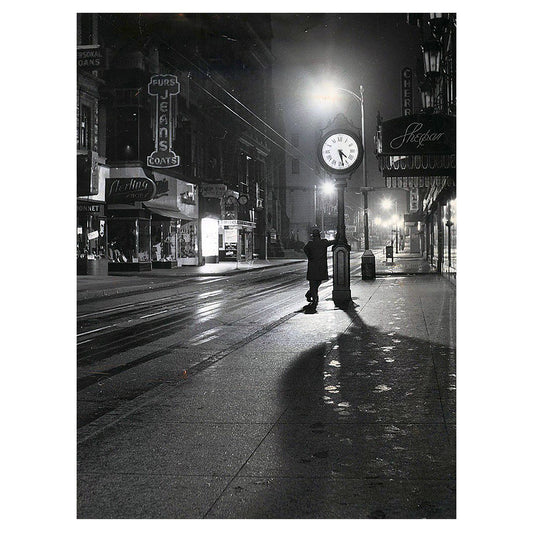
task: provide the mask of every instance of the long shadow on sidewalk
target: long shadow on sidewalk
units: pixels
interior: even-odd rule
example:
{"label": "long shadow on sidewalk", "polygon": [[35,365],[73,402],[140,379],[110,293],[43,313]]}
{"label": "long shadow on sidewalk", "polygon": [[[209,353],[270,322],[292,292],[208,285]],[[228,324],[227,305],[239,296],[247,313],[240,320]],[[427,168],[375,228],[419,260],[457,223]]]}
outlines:
{"label": "long shadow on sidewalk", "polygon": [[384,331],[366,325],[352,307],[346,311],[352,319],[350,327],[332,343],[323,343],[301,354],[282,376],[278,385],[284,410],[277,423],[206,518],[455,518],[455,350],[447,346]]}

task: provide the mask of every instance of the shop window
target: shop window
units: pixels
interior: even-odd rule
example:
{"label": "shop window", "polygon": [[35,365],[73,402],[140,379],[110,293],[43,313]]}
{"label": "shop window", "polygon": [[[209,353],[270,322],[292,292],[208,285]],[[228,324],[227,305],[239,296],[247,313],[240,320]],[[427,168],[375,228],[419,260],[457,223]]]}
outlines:
{"label": "shop window", "polygon": [[194,222],[189,222],[180,227],[178,233],[178,256],[183,263],[184,264],[196,264],[198,256],[197,224]]}
{"label": "shop window", "polygon": [[202,253],[204,257],[209,257],[218,256],[219,243],[218,242],[218,220],[213,218],[206,217],[201,220],[202,236]]}
{"label": "shop window", "polygon": [[150,262],[150,221],[146,219],[125,218],[123,219],[110,219],[109,224],[109,260],[112,262],[124,262],[129,263]]}
{"label": "shop window", "polygon": [[96,215],[80,213],[77,220],[77,259],[106,259],[106,219]]}
{"label": "shop window", "polygon": [[150,232],[151,234],[150,220],[140,219],[138,220],[139,234],[139,250],[138,254],[139,262],[151,262],[151,239]]}
{"label": "shop window", "polygon": [[152,243],[151,247],[152,255],[152,261],[165,262],[177,261],[177,225],[176,221],[164,221],[152,220],[151,235]]}

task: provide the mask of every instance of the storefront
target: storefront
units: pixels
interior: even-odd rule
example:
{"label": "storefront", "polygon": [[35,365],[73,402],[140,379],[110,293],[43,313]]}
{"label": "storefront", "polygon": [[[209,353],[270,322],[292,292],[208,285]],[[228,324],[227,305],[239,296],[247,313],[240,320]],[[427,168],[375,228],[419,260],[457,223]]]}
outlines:
{"label": "storefront", "polygon": [[457,230],[456,211],[456,196],[455,181],[445,180],[441,183],[433,185],[429,190],[423,204],[423,212],[425,216],[427,240],[426,259],[440,272],[455,278],[457,270],[456,235]]}
{"label": "storefront", "polygon": [[239,215],[245,213],[248,200],[243,201],[243,195],[239,195],[236,191],[228,190],[224,196],[222,205],[223,209],[222,214],[222,218],[218,224],[218,255],[220,260],[239,261],[252,261],[254,257],[254,249],[257,243],[253,241],[256,230],[255,214],[254,210],[247,210],[251,220],[243,220]]}
{"label": "storefront", "polygon": [[143,208],[142,202],[153,198],[156,192],[156,186],[154,181],[148,177],[140,166],[127,166],[129,167],[110,168],[109,176],[106,181],[106,196],[108,223],[109,262],[109,272],[124,271],[146,271],[152,269],[151,258],[151,216],[148,210]]}
{"label": "storefront", "polygon": [[444,211],[445,215],[443,222],[445,227],[444,236],[444,254],[443,271],[453,276],[457,271],[457,241],[456,228],[457,224],[456,219],[456,198],[452,198],[447,201]]}
{"label": "storefront", "polygon": [[77,274],[82,275],[107,275],[107,228],[104,204],[90,202],[78,201],[77,204]]}
{"label": "storefront", "polygon": [[194,185],[156,171],[150,174],[156,186],[156,195],[151,199],[142,204],[151,214],[151,249],[152,267],[157,269],[164,268],[174,268],[188,264],[198,265],[198,249],[196,223],[197,214],[196,189]]}
{"label": "storefront", "polygon": [[105,182],[108,169],[99,164],[98,155],[94,152],[87,156],[83,155],[78,157],[77,234],[76,238],[77,252],[77,275],[107,275],[108,271],[107,242],[108,235],[107,220],[105,209]]}
{"label": "storefront", "polygon": [[455,237],[456,233],[455,212],[456,169],[455,146],[455,117],[441,114],[419,114],[401,117],[379,123],[377,135],[377,152],[379,167],[383,174],[386,186],[390,188],[401,188],[410,192],[411,198],[419,198],[424,201],[416,201],[416,207],[411,203],[411,211],[404,220],[410,224],[409,231],[414,250],[423,254],[439,273],[451,272],[455,273]]}
{"label": "storefront", "polygon": [[219,222],[219,253],[221,260],[251,261],[253,258],[254,240],[253,236],[256,223],[239,220],[224,220]]}
{"label": "storefront", "polygon": [[109,271],[143,271],[155,268],[174,268],[187,264],[198,264],[198,251],[197,208],[195,187],[174,177],[144,169],[140,167],[114,168],[110,170],[110,176],[106,183],[109,245]]}

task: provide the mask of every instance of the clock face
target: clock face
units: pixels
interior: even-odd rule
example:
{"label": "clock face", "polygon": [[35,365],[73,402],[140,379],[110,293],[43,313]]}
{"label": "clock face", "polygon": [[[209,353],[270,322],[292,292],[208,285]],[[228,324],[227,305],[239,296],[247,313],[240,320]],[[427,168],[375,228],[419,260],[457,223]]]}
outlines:
{"label": "clock face", "polygon": [[358,136],[352,132],[345,130],[338,130],[325,135],[319,144],[318,151],[318,155],[320,162],[325,169],[329,172],[340,174],[345,173],[349,173],[356,169],[361,163],[363,154],[362,143]]}

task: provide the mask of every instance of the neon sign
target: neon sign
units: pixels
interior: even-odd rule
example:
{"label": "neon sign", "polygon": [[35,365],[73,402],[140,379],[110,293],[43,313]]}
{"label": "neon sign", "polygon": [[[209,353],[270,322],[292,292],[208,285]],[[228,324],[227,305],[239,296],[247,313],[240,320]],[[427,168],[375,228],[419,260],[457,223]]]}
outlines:
{"label": "neon sign", "polygon": [[155,98],[155,150],[147,158],[147,165],[151,167],[160,168],[168,168],[178,166],[181,158],[172,151],[173,139],[173,106],[176,100],[171,97],[180,93],[180,85],[175,75],[163,74],[160,75],[153,75],[148,86],[148,93]]}

